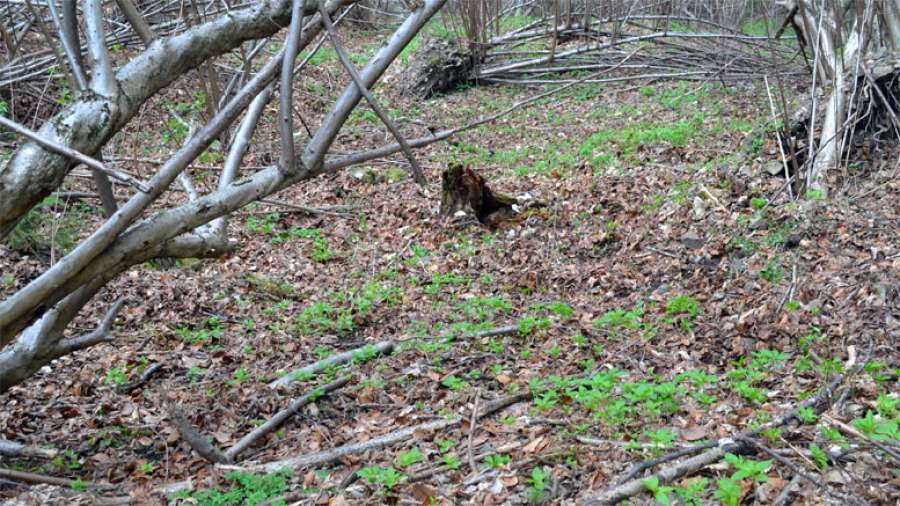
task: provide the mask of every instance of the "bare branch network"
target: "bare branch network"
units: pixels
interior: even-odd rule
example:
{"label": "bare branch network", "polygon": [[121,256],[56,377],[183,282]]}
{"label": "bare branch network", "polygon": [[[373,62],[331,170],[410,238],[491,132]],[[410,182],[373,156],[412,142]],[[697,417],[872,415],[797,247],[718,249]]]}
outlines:
{"label": "bare branch network", "polygon": [[[361,70],[351,69],[353,78],[307,143],[297,146],[290,121],[283,130],[283,156],[276,165],[243,174],[240,165],[267,102],[275,95],[277,77],[281,75],[282,108],[290,106],[291,76],[309,60],[295,64],[296,55],[327,30],[331,43],[340,48],[331,20],[352,6],[347,0],[266,1],[232,8],[202,23],[198,12],[183,25],[173,22],[149,23],[157,15],[152,8],[142,16],[128,0],[118,2],[129,24],[129,28],[147,47],[120,68],[113,69],[109,46],[118,27],[110,31],[101,2],[87,2],[79,13],[69,1],[62,10],[83,18],[85,43],[77,41],[76,17],[62,18],[53,4],[48,4],[52,20],[47,35],[62,41],[66,68],[77,90],[73,102],[34,132],[4,121],[29,140],[21,145],[0,173],[0,238],[5,237],[33,206],[57,189],[78,162],[92,168],[99,194],[109,190],[109,177],[132,183],[136,191],[120,205],[113,202],[107,220],[84,241],[21,290],[0,304],[0,393],[5,391],[57,357],[112,339],[111,326],[122,302],[114,303],[98,329],[82,336],[68,336],[66,330],[84,306],[111,280],[134,265],[159,257],[215,257],[230,248],[226,236],[227,214],[282,189],[327,172],[402,149],[412,155],[406,143],[326,161],[326,154],[352,111],[415,35],[441,7],[445,0],[429,0],[409,13],[387,42]],[[242,52],[245,72],[236,74],[225,90],[213,96],[221,99],[207,123],[194,130],[185,143],[146,182],[107,168],[96,156],[110,139],[134,118],[146,101],[191,70],[205,71],[213,59],[238,48]],[[199,192],[184,171],[217,139],[232,132],[228,154],[214,191]],[[250,72],[252,59],[263,56],[255,42],[270,36],[289,26],[285,45],[254,73]],[[188,197],[175,207],[148,212],[166,193],[180,190]],[[35,68],[35,57],[13,59],[11,69]],[[12,72],[4,74],[5,83],[22,75]],[[157,8],[172,9],[172,3]]]}

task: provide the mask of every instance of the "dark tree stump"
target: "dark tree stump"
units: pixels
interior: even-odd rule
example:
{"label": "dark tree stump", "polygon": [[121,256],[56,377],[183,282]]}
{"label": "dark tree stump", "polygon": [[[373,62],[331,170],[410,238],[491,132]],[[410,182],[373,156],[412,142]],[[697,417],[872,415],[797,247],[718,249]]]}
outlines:
{"label": "dark tree stump", "polygon": [[451,92],[472,81],[476,58],[453,42],[440,39],[434,39],[426,43],[412,58],[404,73],[403,81],[407,83],[404,87],[404,93],[422,99],[427,99],[437,95]]}
{"label": "dark tree stump", "polygon": [[517,199],[490,189],[487,185],[484,178],[469,168],[455,162],[451,162],[448,168],[442,175],[442,195],[440,212],[441,216],[446,217],[453,215],[460,211],[474,215],[481,223],[493,227],[506,220],[513,218],[517,213],[512,206],[518,203]]}

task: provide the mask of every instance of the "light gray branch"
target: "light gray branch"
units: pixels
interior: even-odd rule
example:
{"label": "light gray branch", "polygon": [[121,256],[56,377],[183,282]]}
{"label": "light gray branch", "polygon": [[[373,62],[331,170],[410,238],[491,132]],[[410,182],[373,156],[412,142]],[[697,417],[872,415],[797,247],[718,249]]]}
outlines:
{"label": "light gray branch", "polygon": [[297,163],[294,152],[293,119],[293,108],[292,104],[293,92],[293,67],[303,29],[303,10],[306,0],[293,0],[291,23],[285,45],[285,52],[281,71],[280,96],[280,114],[281,152],[280,167],[288,174],[295,173]]}
{"label": "light gray branch", "polygon": [[[120,93],[111,98],[88,95],[79,97],[74,103],[43,124],[39,131],[42,137],[90,155],[97,152],[109,138],[130,121],[147,99],[208,59],[228,52],[245,41],[259,39],[270,35],[289,22],[290,4],[289,0],[263,0],[243,10],[237,10],[173,36],[157,40],[143,52],[135,56],[116,73]],[[5,237],[28,210],[58,188],[71,167],[67,158],[33,143],[27,143],[19,148],[0,175],[0,238]],[[350,0],[331,0],[328,8],[336,10]]]}
{"label": "light gray branch", "polygon": [[76,87],[80,91],[87,89],[87,80],[83,70],[77,32],[77,22],[75,15],[74,0],[64,0],[63,5],[65,13],[65,20],[60,18],[55,2],[47,2],[51,17],[59,35]]}
{"label": "light gray branch", "polygon": [[156,39],[156,35],[151,28],[135,5],[131,0],[116,0],[117,4],[122,11],[129,23],[145,45],[148,46]]}
{"label": "light gray branch", "polygon": [[92,73],[90,87],[96,93],[105,97],[113,97],[116,93],[116,80],[112,68],[110,57],[106,45],[105,31],[103,25],[102,0],[85,0],[84,7],[84,14],[86,29],[87,48],[92,61]]}
{"label": "light gray branch", "polygon": [[43,137],[38,133],[0,115],[0,125],[30,139],[39,145],[47,149],[88,166],[90,169],[95,170],[112,177],[118,181],[134,186],[143,192],[147,192],[151,189],[147,185],[137,180],[136,177],[126,172],[113,169],[105,166],[101,161],[79,152],[73,149]]}
{"label": "light gray branch", "polygon": [[427,182],[417,161],[409,145],[387,114],[374,98],[362,81],[359,75],[343,49],[338,38],[333,25],[323,3],[319,3],[320,15],[328,36],[341,62],[359,91],[364,96],[371,107],[379,118],[396,139],[409,163],[414,180],[422,187],[426,186]]}

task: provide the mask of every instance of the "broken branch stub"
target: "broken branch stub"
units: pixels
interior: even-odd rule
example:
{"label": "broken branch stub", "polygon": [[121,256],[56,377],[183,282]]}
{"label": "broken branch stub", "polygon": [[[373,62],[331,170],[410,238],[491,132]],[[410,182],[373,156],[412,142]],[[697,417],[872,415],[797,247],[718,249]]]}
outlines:
{"label": "broken branch stub", "polygon": [[493,227],[506,220],[513,218],[517,214],[513,207],[519,203],[516,198],[494,191],[490,188],[483,177],[472,170],[458,163],[452,162],[442,176],[442,197],[440,211],[442,217],[452,216],[461,211],[467,214],[473,214],[481,223]]}

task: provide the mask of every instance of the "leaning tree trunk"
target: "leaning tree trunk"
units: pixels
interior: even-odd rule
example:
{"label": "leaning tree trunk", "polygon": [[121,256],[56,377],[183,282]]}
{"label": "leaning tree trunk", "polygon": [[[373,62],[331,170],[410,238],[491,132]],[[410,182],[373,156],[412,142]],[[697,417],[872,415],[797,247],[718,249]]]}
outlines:
{"label": "leaning tree trunk", "polygon": [[[327,153],[346,120],[364,96],[377,109],[369,90],[425,24],[441,8],[445,0],[425,0],[416,4],[401,25],[361,70],[354,69],[341,48],[331,20],[350,0],[305,1],[265,0],[244,8],[232,8],[219,18],[168,37],[161,37],[115,73],[105,44],[103,7],[99,0],[87,0],[84,10],[90,69],[82,69],[73,53],[68,60],[77,74],[90,77],[73,104],[49,120],[35,133],[0,116],[0,124],[31,139],[18,149],[8,165],[0,171],[0,240],[36,202],[57,189],[76,163],[84,163],[134,187],[132,195],[116,212],[66,256],[0,303],[0,395],[57,357],[112,339],[112,323],[123,302],[114,302],[97,329],[82,335],[68,336],[67,330],[86,304],[110,281],[133,266],[154,258],[218,256],[230,247],[226,232],[226,216],[243,206],[318,175],[401,151],[411,156],[409,149],[442,139],[441,135],[406,143],[389,118],[382,120],[398,138],[397,143],[325,160]],[[147,180],[111,169],[93,156],[135,116],[145,101],[186,73],[248,40],[261,39],[290,24],[286,45],[229,97],[212,117]],[[283,129],[282,153],[296,153],[274,165],[240,177],[239,167],[267,102],[274,94],[279,73],[296,73],[295,56],[324,30],[352,78],[306,145],[295,146],[292,128]],[[193,186],[186,168],[242,116],[215,189],[203,193]],[[171,207],[159,206],[177,181],[187,198]],[[291,103],[283,100],[281,114],[290,128]],[[281,79],[281,94],[291,96],[292,79]],[[249,70],[253,55],[243,61]]]}
{"label": "leaning tree trunk", "polygon": [[813,101],[806,130],[809,136],[806,159],[808,166],[805,176],[806,188],[825,194],[827,190],[826,178],[829,172],[840,167],[851,138],[858,133],[853,130],[864,114],[881,111],[892,120],[895,133],[900,131],[894,106],[896,102],[882,93],[878,80],[890,74],[896,74],[900,69],[900,0],[868,0],[861,2],[846,0],[792,0],[784,3],[811,54],[813,61],[813,88],[820,86],[829,90],[821,102]]}

